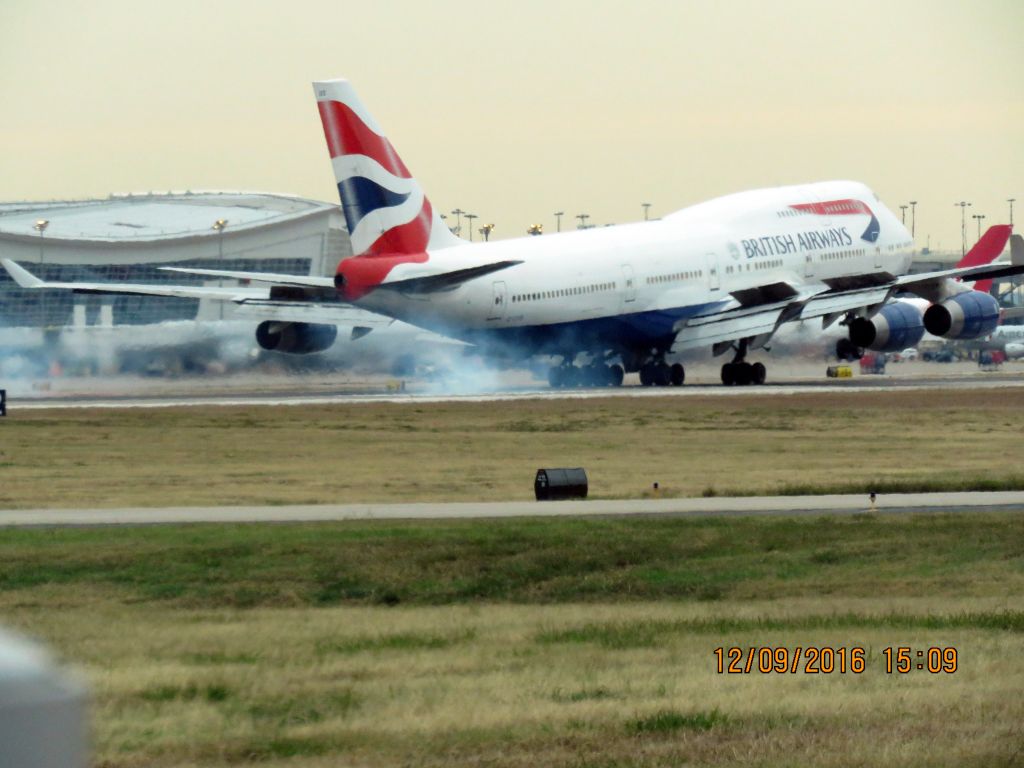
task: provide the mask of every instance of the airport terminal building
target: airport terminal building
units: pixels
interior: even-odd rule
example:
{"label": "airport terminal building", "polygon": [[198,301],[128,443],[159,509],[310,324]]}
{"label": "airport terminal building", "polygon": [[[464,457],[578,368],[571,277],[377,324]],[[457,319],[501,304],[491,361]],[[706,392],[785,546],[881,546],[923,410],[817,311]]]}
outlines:
{"label": "airport terminal building", "polygon": [[[66,281],[203,284],[205,278],[160,271],[163,266],[331,275],[339,260],[352,253],[340,206],[287,195],[251,192],[186,192],[112,195],[108,199],[59,202],[0,203],[0,256],[19,262],[45,280]],[[198,300],[159,297],[78,295],[65,291],[38,291],[21,289],[0,269],[0,327],[52,328],[93,325],[151,324],[169,320],[205,319]]]}

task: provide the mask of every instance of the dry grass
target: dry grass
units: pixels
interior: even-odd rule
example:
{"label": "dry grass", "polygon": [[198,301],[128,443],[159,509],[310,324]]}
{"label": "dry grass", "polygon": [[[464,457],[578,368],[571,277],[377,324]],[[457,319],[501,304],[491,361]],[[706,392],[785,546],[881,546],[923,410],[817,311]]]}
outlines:
{"label": "dry grass", "polygon": [[[1024,634],[978,628],[897,630],[869,621],[859,628],[713,632],[679,630],[662,636],[656,644],[610,648],[595,642],[547,642],[544,635],[590,624],[698,626],[708,622],[769,616],[797,624],[823,612],[869,617],[879,615],[936,616],[1024,607],[1022,600],[837,600],[827,606],[816,600],[699,604],[508,606],[168,612],[151,607],[112,608],[109,597],[71,589],[61,612],[42,612],[6,599],[8,619],[44,636],[83,667],[95,690],[98,765],[114,767],[267,764],[294,766],[440,764],[533,765],[742,765],[941,765],[1009,763],[1021,743]],[[868,668],[862,675],[717,675],[713,650],[720,645],[860,645],[868,649]],[[961,666],[955,674],[886,675],[880,649],[890,645],[957,647]]]}
{"label": "dry grass", "polygon": [[0,425],[0,508],[335,503],[362,501],[508,500],[530,498],[537,466],[586,466],[593,496],[616,498],[640,497],[657,480],[664,495],[776,492],[798,483],[805,489],[864,488],[878,481],[954,489],[986,485],[1024,487],[1018,456],[1024,388],[982,391],[853,393],[843,395],[629,398],[584,401],[544,400],[499,403],[385,404],[265,408],[260,407],[90,411],[12,412]]}

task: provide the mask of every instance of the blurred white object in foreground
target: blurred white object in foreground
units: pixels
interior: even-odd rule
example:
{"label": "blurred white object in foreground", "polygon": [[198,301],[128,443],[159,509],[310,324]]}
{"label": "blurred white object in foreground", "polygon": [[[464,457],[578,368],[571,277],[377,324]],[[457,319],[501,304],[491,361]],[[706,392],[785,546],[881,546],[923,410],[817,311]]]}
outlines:
{"label": "blurred white object in foreground", "polygon": [[88,764],[86,689],[57,666],[47,652],[23,639],[0,628],[0,766],[23,768],[45,768],[84,767]]}

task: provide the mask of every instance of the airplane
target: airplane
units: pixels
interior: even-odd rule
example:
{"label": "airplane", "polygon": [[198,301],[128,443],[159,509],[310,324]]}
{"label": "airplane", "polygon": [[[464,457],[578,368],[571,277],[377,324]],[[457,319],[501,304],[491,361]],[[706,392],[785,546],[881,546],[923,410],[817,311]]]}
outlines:
{"label": "airplane", "polygon": [[[461,341],[486,355],[526,357],[545,354],[562,360],[548,371],[552,386],[619,386],[625,373],[638,372],[642,385],[682,385],[686,379],[682,363],[667,364],[668,353],[710,347],[716,355],[732,354],[720,369],[724,385],[763,384],[767,367],[746,358],[766,345],[783,324],[821,318],[823,329],[838,322],[854,334],[870,328],[889,342],[922,328],[945,339],[974,339],[991,333],[1000,320],[997,300],[961,282],[1024,274],[1024,260],[908,275],[913,245],[908,230],[866,185],[853,181],[831,181],[741,192],[688,207],[654,221],[473,244],[450,232],[348,80],[325,80],[313,86],[354,254],[339,261],[334,279],[269,273],[169,268],[173,271],[266,284],[263,294],[219,297],[274,317],[260,325],[265,341],[299,353],[333,341],[339,319],[357,307],[388,323],[393,318]],[[7,259],[3,263],[19,284],[50,288]],[[896,293],[911,293],[932,303],[925,312],[894,302]],[[352,334],[369,332],[376,321],[366,320]]]}
{"label": "airplane", "polygon": [[1003,351],[1008,359],[1019,359],[1024,357],[1024,325],[1000,325],[987,337],[983,341],[982,348],[987,349],[999,349]]}

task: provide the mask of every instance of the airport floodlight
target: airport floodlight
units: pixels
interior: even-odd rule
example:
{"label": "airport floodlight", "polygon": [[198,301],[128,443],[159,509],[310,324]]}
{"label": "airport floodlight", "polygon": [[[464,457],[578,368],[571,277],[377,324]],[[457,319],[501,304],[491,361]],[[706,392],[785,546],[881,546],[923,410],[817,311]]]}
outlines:
{"label": "airport floodlight", "polygon": [[461,217],[465,212],[460,208],[456,208],[451,211],[451,214],[457,216],[457,221],[456,228],[452,231],[457,234],[461,234]]}
{"label": "airport floodlight", "polygon": [[466,212],[464,211],[462,215],[466,217],[469,221],[468,230],[469,228],[470,241],[474,240],[473,239],[473,219],[478,218],[478,215]]}
{"label": "airport floodlight", "polygon": [[965,201],[961,201],[953,204],[956,208],[958,205],[961,209],[962,227],[962,256],[966,255],[966,230],[965,211],[966,207],[970,207],[972,203]]}
{"label": "airport floodlight", "polygon": [[585,213],[576,214],[575,218],[579,219],[580,222],[577,229],[584,229],[588,228],[586,224],[586,220],[591,216]]}
{"label": "airport floodlight", "polygon": [[644,211],[644,221],[649,221],[649,210],[652,204],[647,202],[641,204]]}
{"label": "airport floodlight", "polygon": [[42,235],[45,230],[48,226],[50,222],[46,219],[39,219],[33,224],[33,228],[37,231]]}
{"label": "airport floodlight", "polygon": [[979,241],[981,237],[981,221],[987,217],[983,214],[976,214],[971,216],[977,221],[977,237]]}
{"label": "airport floodlight", "polygon": [[479,231],[484,238],[485,242],[489,240],[489,235],[493,230],[495,226],[493,223],[489,223],[482,226]]}
{"label": "airport floodlight", "polygon": [[561,218],[564,214],[564,211],[558,211],[553,214],[556,218],[556,232],[560,232],[560,222]]}
{"label": "airport floodlight", "polygon": [[543,234],[543,224],[533,224],[528,228],[527,233],[532,236],[537,236]]}
{"label": "airport floodlight", "polygon": [[915,230],[916,218],[916,209],[917,201],[913,200],[909,202],[911,209],[911,228],[912,240],[914,239],[916,234]]}
{"label": "airport floodlight", "polygon": [[[229,221],[223,218],[220,218],[215,221],[212,228],[218,233],[218,261],[222,269],[223,257],[223,232]],[[220,320],[224,320],[224,302],[217,302],[219,317]],[[223,287],[223,278],[218,279],[218,286]]]}
{"label": "airport floodlight", "polygon": [[905,226],[906,220],[905,222],[906,211],[909,206],[910,205],[904,204],[899,206],[901,213],[901,223]]}
{"label": "airport floodlight", "polygon": [[1012,228],[1013,224],[1013,205],[1015,201],[1015,198],[1008,198],[1007,201],[1009,205],[1009,224]]}

